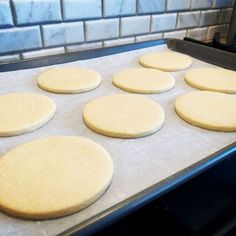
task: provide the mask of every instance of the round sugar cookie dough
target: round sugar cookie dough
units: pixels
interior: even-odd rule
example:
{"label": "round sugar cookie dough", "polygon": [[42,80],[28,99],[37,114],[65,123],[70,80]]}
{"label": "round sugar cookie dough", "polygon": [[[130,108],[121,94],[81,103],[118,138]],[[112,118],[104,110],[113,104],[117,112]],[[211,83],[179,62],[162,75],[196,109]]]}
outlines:
{"label": "round sugar cookie dough", "polygon": [[188,56],[180,53],[169,51],[165,52],[159,52],[149,53],[140,57],[139,60],[140,64],[146,67],[151,68],[158,69],[164,71],[170,71],[170,72],[182,70],[189,68],[192,64],[192,59]]}
{"label": "round sugar cookie dough", "polygon": [[80,210],[86,207],[98,199],[105,191],[111,182],[113,169],[112,161],[109,155],[103,147],[92,141],[84,138],[69,136],[55,136],[53,137],[48,137],[32,141],[19,146],[5,154],[0,159],[0,209],[9,214],[28,219],[47,219],[65,216]]}
{"label": "round sugar cookie dough", "polygon": [[56,111],[56,105],[53,100],[45,96],[36,94],[26,93],[11,93],[13,94],[0,95],[0,136],[12,136],[21,134],[29,132],[34,130],[42,126],[48,122],[54,115]]}
{"label": "round sugar cookie dough", "polygon": [[141,95],[111,95],[96,98],[84,106],[83,113],[83,119],[86,125],[92,130],[96,132],[107,136],[121,138],[136,138],[146,136],[151,134],[155,132],[161,128],[164,122],[165,118],[164,111],[161,106],[152,100],[148,98]]}
{"label": "round sugar cookie dough", "polygon": [[89,69],[83,68],[70,67],[67,67],[63,68],[55,68],[48,70],[40,75],[39,74],[38,81],[38,86],[42,89],[52,93],[71,94],[84,92],[92,90],[99,86],[101,82],[101,78],[100,74],[96,72]]}
{"label": "round sugar cookie dough", "polygon": [[139,68],[134,68],[125,70],[119,72],[113,76],[113,81],[112,81],[114,85],[126,91],[136,93],[150,94],[155,93],[159,93],[164,92],[173,88],[175,83],[175,82],[174,78],[170,75],[164,72],[153,69]]}
{"label": "round sugar cookie dough", "polygon": [[175,102],[175,109],[177,113],[182,119],[191,124],[198,127],[211,130],[218,131],[223,131],[227,132],[236,131],[236,98],[234,95],[230,95],[216,92],[198,91],[199,92],[193,92],[185,94],[177,98]]}
{"label": "round sugar cookie dough", "polygon": [[188,71],[185,75],[185,80],[189,85],[198,89],[211,91],[215,91],[227,93],[236,93],[236,72],[234,71],[229,70],[220,68],[212,68],[208,67],[206,68],[202,68],[192,69]]}

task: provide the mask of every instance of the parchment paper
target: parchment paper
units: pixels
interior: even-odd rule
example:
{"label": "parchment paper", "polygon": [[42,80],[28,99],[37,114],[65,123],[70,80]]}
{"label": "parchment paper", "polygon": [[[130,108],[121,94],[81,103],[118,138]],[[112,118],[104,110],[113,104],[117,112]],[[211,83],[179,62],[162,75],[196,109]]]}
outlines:
{"label": "parchment paper", "polygon": [[[184,93],[196,90],[185,83],[183,79],[185,71],[172,73],[176,80],[176,84],[174,89],[164,93],[156,95],[144,95],[148,96],[160,104],[164,108],[166,115],[166,120],[164,125],[161,130],[154,134],[143,138],[135,139],[119,139],[111,138],[97,134],[87,128],[82,121],[82,110],[85,104],[92,99],[98,96],[123,93],[127,93],[113,86],[111,82],[113,74],[125,68],[140,67],[138,63],[138,57],[149,52],[168,50],[166,45],[157,46],[99,58],[39,68],[0,73],[0,94],[16,92],[29,92],[46,95],[53,99],[57,105],[57,112],[54,118],[47,124],[43,127],[33,132],[26,134],[12,137],[0,138],[0,156],[18,145],[40,137],[56,135],[73,135],[85,137],[97,142],[107,149],[113,159],[114,167],[114,174],[112,184],[103,196],[96,202],[89,207],[77,213],[70,216],[58,219],[45,221],[28,221],[19,219],[0,213],[0,235],[54,235],[63,231],[83,221],[154,184],[159,182],[199,161],[236,140],[236,133],[227,133],[210,131],[192,126],[180,119],[175,112],[173,108],[174,101],[176,97]],[[42,90],[37,86],[36,81],[39,74],[47,69],[57,67],[70,66],[80,66],[89,68],[101,73],[103,80],[101,86],[92,91],[75,95],[69,95],[53,94]],[[194,58],[192,68],[204,66],[213,66],[195,59]]]}

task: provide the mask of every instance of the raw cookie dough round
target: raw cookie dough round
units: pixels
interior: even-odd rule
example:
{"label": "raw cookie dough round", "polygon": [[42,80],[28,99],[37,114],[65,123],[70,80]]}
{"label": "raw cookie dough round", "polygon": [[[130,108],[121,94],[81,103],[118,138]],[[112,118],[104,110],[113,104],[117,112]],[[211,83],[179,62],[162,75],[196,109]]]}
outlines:
{"label": "raw cookie dough round", "polygon": [[168,51],[166,52],[159,52],[149,53],[140,57],[139,60],[140,64],[146,67],[157,69],[159,69],[163,71],[177,71],[186,69],[190,67],[192,63],[192,59],[188,56],[180,53]]}
{"label": "raw cookie dough round", "polygon": [[164,72],[157,70],[153,69],[139,68],[133,68],[131,69],[124,70],[120,72],[119,72],[113,76],[113,81],[112,81],[114,85],[122,89],[130,92],[147,94],[164,92],[173,88],[175,83],[175,82],[174,78],[170,75]]}
{"label": "raw cookie dough round", "polygon": [[185,75],[185,81],[190,85],[198,89],[211,91],[215,91],[229,93],[236,93],[236,72],[234,71],[224,69],[220,68],[214,68],[208,67],[206,68],[202,68],[192,69],[188,71]]}
{"label": "raw cookie dough round", "polygon": [[0,136],[12,136],[21,134],[29,132],[34,130],[42,126],[48,122],[54,115],[56,110],[56,106],[53,100],[45,96],[36,94],[26,93],[11,93],[13,94],[0,95]]}
{"label": "raw cookie dough round", "polygon": [[146,136],[151,134],[155,132],[161,128],[163,124],[165,119],[165,115],[163,110],[161,106],[152,100],[148,98],[141,95],[111,95],[96,98],[84,106],[83,113],[83,118],[86,125],[92,130],[98,133],[108,136],[112,137],[127,138],[136,138]]}
{"label": "raw cookie dough round", "polygon": [[218,131],[226,131],[224,132],[236,131],[236,98],[234,95],[230,95],[216,92],[198,91],[199,92],[193,92],[185,94],[177,98],[175,102],[175,109],[177,113],[182,119],[191,124],[195,126],[211,130]]}
{"label": "raw cookie dough round", "polygon": [[0,159],[0,209],[9,214],[24,218],[33,219],[49,219],[69,215],[86,207],[95,201],[102,195],[109,185],[112,178],[113,166],[111,158],[104,148],[96,143],[88,139],[70,136],[55,136],[53,137],[48,137],[32,141],[19,146],[5,154]]}
{"label": "raw cookie dough round", "polygon": [[63,68],[55,68],[48,70],[40,75],[39,74],[38,81],[38,86],[44,90],[54,93],[71,94],[85,92],[94,89],[99,86],[101,82],[101,78],[100,74],[94,71],[84,68],[67,67]]}

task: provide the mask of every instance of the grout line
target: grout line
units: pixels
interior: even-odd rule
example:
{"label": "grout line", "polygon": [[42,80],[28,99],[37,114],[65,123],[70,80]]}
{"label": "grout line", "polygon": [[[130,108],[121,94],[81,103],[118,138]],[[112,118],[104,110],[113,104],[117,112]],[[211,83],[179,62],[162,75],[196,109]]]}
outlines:
{"label": "grout line", "polygon": [[105,11],[104,4],[105,6],[104,1],[106,0],[100,0],[101,4],[101,17],[102,19],[105,18]]}
{"label": "grout line", "polygon": [[39,25],[41,38],[43,48],[45,48],[45,45],[44,34],[43,30],[42,25]]}
{"label": "grout line", "polygon": [[188,29],[187,28],[185,37],[190,37],[188,36],[189,34],[190,29]]}
{"label": "grout line", "polygon": [[122,37],[121,34],[121,29],[122,31],[121,26],[121,17],[119,17],[119,38]]}
{"label": "grout line", "polygon": [[152,20],[153,16],[151,13],[150,17],[149,30],[149,35],[151,32]]}
{"label": "grout line", "polygon": [[10,0],[9,2],[10,4],[11,12],[14,26],[17,26],[17,17],[14,5],[13,0]]}
{"label": "grout line", "polygon": [[211,4],[210,8],[213,9],[213,1],[215,0],[212,0],[211,3]]}
{"label": "grout line", "polygon": [[192,5],[194,0],[191,0],[190,5],[190,9],[188,10],[192,10]]}
{"label": "grout line", "polygon": [[167,7],[168,3],[167,1],[169,0],[165,0],[165,6],[164,13],[168,12],[167,11]]}
{"label": "grout line", "polygon": [[177,27],[179,16],[179,12],[175,12],[177,13],[175,25],[175,29],[176,31]]}
{"label": "grout line", "polygon": [[[139,13],[139,7],[140,3],[139,5],[139,0],[136,0],[136,16],[143,15],[145,15],[145,13]],[[148,14],[147,12],[146,14]],[[141,9],[141,8],[140,7],[140,9]]]}
{"label": "grout line", "polygon": [[190,3],[188,8],[186,9],[189,11],[191,11],[191,8],[192,0],[190,0]]}
{"label": "grout line", "polygon": [[18,60],[23,60],[23,52],[21,52],[20,54],[19,52],[19,57],[20,59]]}
{"label": "grout line", "polygon": [[200,14],[198,22],[197,27],[201,27],[200,24],[202,17],[203,12],[204,11],[200,10]]}
{"label": "grout line", "polygon": [[64,17],[64,13],[63,0],[60,0],[60,4],[61,16],[62,22],[66,21],[65,20]]}
{"label": "grout line", "polygon": [[85,21],[81,22],[83,23],[83,27],[84,39],[84,43],[86,43],[87,39],[87,29],[86,31]]}

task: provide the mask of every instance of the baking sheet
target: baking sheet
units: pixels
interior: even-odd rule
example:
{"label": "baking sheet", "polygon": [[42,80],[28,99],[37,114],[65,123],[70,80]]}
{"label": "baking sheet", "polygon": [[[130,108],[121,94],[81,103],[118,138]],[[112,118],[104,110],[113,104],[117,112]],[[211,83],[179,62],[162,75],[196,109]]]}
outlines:
{"label": "baking sheet", "polygon": [[[174,111],[173,106],[176,97],[184,93],[197,90],[187,85],[183,79],[185,71],[170,73],[176,78],[176,83],[175,88],[165,93],[154,95],[145,95],[162,105],[165,111],[166,117],[165,123],[161,130],[154,134],[143,138],[135,139],[117,139],[103,136],[95,133],[87,128],[82,121],[82,110],[85,104],[92,99],[98,96],[117,94],[127,94],[128,92],[123,91],[113,86],[111,82],[114,73],[126,68],[141,67],[138,63],[138,57],[148,52],[163,51],[169,50],[166,45],[161,45],[137,50],[109,56],[40,68],[0,73],[0,94],[16,92],[31,92],[45,95],[53,99],[57,105],[57,112],[54,118],[42,128],[30,133],[14,137],[0,138],[0,155],[1,155],[20,144],[27,142],[33,139],[55,135],[74,135],[88,138],[102,145],[110,154],[113,160],[114,166],[114,174],[112,184],[103,196],[96,202],[87,208],[73,215],[54,220],[40,221],[28,221],[15,218],[0,213],[0,235],[54,235],[63,231],[103,211],[154,184],[161,181],[199,161],[236,140],[236,133],[227,133],[210,131],[191,126],[179,118]],[[89,68],[95,70],[101,74],[103,79],[101,86],[94,90],[89,92],[73,95],[68,95],[54,94],[44,91],[37,87],[36,81],[39,74],[44,71],[50,68],[64,66],[80,66]],[[193,59],[193,63],[192,68],[197,68],[203,66],[215,66]]]}

